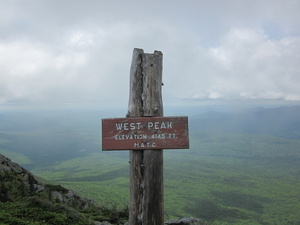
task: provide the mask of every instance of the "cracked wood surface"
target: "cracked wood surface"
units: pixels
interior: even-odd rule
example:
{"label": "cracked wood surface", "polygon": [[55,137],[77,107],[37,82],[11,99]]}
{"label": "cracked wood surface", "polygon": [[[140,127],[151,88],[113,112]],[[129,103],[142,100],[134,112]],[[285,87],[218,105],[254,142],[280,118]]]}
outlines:
{"label": "cracked wood surface", "polygon": [[[140,150],[130,151],[130,207],[129,224],[134,225],[162,225],[164,222],[164,214],[163,209],[164,205],[163,196],[163,150],[155,150]],[[156,51],[152,54],[147,54],[141,49],[134,49],[133,54],[130,73],[130,92],[127,117],[159,117],[163,116],[162,92],[162,54],[160,51]]]}

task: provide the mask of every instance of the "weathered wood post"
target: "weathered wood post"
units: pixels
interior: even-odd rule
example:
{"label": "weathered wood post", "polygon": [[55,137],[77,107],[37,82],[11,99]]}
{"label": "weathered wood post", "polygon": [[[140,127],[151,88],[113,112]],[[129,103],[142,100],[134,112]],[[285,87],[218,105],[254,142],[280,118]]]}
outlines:
{"label": "weathered wood post", "polygon": [[[163,150],[132,150],[130,153],[130,206],[129,225],[162,225],[164,222],[164,215],[163,184]],[[162,92],[162,60],[163,54],[159,51],[155,51],[154,54],[145,54],[142,49],[135,49],[134,48],[130,73],[130,93],[127,117],[159,117],[163,116]]]}
{"label": "weathered wood post", "polygon": [[130,150],[130,202],[129,225],[163,225],[164,221],[163,178],[163,149],[185,149],[189,148],[188,128],[188,117],[163,117],[162,90],[162,52],[156,51],[152,54],[145,54],[142,49],[134,49],[130,73],[130,92],[127,118],[121,118],[102,119],[102,150]]}

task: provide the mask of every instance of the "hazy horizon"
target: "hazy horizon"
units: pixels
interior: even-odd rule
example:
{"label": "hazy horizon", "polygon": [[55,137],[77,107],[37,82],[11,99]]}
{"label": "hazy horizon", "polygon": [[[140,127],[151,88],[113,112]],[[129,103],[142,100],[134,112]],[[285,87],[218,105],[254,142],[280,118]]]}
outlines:
{"label": "hazy horizon", "polygon": [[92,0],[87,3],[81,0],[65,1],[48,0],[44,1],[33,0],[25,1],[0,1],[0,107],[12,104],[20,108],[35,105],[42,107],[49,105],[95,104],[104,105],[108,108],[120,106],[126,110],[129,93],[129,74],[133,49],[142,48],[147,53],[152,53],[156,50],[163,52],[163,92],[165,108],[167,113],[169,105],[184,106],[198,104],[211,105],[210,101],[273,101],[300,102],[300,67],[299,60],[300,38],[299,19],[300,2],[295,0],[287,1],[280,0],[252,1],[198,1],[194,0],[186,1],[172,0],[147,2],[143,1],[100,1]]}

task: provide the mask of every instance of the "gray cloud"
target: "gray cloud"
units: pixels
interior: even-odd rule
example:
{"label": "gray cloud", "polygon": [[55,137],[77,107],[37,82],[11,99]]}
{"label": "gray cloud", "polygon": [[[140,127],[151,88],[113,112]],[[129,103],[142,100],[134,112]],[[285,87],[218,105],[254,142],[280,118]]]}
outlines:
{"label": "gray cloud", "polygon": [[91,102],[115,104],[127,104],[128,98],[129,72],[133,47],[138,47],[150,52],[161,50],[164,55],[164,99],[267,99],[300,100],[300,67],[299,63],[300,37],[298,25],[300,4],[298,1],[244,1],[240,4],[230,0],[223,3],[219,1],[156,1],[152,2],[130,1],[41,1],[32,0],[28,1],[0,1],[0,103],[22,102],[41,103],[50,103]]}

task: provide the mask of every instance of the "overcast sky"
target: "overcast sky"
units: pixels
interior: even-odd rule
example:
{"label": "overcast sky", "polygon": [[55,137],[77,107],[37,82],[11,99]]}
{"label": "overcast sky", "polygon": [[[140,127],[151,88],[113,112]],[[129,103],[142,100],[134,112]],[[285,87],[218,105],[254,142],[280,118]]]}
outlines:
{"label": "overcast sky", "polygon": [[18,104],[87,103],[127,106],[129,95],[129,74],[133,48],[141,48],[149,54],[159,49],[163,54],[163,102],[201,101],[211,99],[258,99],[296,101],[300,99],[300,0],[294,0],[230,0],[226,1],[216,0],[205,1],[199,0],[116,1],[92,0],[0,0],[0,105],[11,103]]}

